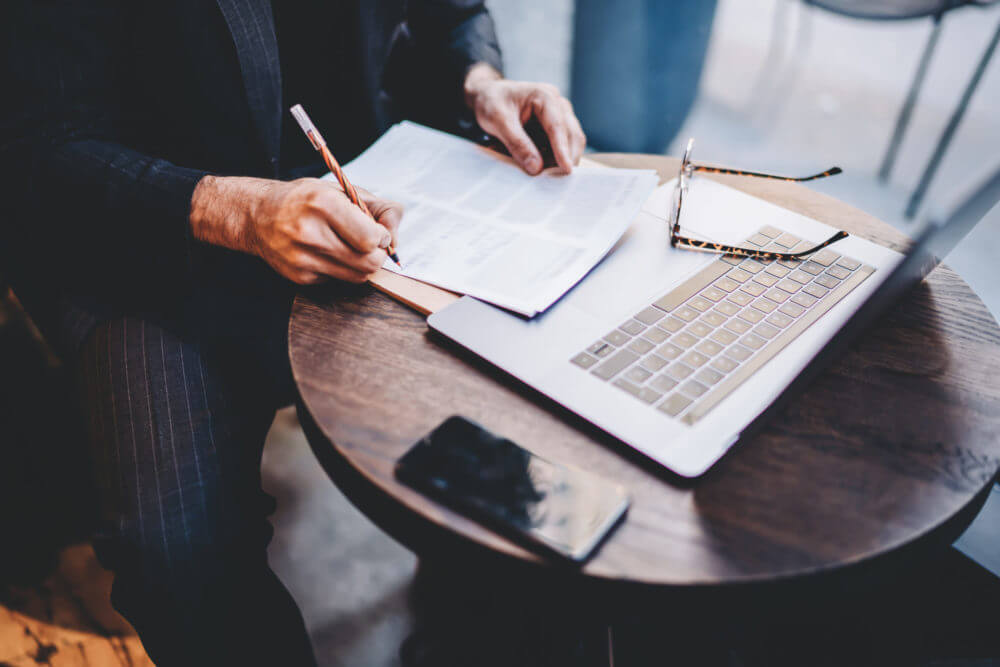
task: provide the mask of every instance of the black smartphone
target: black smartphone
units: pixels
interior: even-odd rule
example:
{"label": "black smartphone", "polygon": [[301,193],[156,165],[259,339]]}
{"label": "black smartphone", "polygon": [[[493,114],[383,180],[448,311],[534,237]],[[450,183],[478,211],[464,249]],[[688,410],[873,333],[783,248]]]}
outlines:
{"label": "black smartphone", "polygon": [[395,474],[400,481],[518,541],[578,563],[585,561],[625,514],[630,502],[623,488],[584,471],[550,462],[460,416],[452,416],[417,443],[397,462]]}

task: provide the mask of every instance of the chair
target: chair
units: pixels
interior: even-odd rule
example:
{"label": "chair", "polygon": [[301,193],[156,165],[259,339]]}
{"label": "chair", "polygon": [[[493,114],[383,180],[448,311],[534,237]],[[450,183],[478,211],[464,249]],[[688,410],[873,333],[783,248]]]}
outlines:
{"label": "chair", "polygon": [[[903,20],[929,17],[933,20],[934,26],[926,44],[909,91],[899,114],[891,140],[879,171],[879,179],[883,182],[887,180],[895,161],[900,143],[908,125],[928,67],[939,37],[943,16],[948,12],[963,6],[983,6],[994,4],[998,0],[802,0],[806,4],[846,16],[869,20]],[[957,106],[939,138],[934,151],[905,210],[905,215],[909,220],[914,217],[976,89],[1000,39],[1000,24],[981,58]]]}

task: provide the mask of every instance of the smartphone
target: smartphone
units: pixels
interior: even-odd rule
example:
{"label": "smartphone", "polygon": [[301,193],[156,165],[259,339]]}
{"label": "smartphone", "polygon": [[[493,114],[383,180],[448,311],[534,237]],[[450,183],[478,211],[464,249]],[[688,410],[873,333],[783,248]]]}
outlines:
{"label": "smartphone", "polygon": [[630,502],[624,488],[583,471],[548,461],[460,416],[452,416],[417,443],[397,463],[395,470],[397,479],[521,543],[528,547],[578,563],[584,562],[624,516]]}

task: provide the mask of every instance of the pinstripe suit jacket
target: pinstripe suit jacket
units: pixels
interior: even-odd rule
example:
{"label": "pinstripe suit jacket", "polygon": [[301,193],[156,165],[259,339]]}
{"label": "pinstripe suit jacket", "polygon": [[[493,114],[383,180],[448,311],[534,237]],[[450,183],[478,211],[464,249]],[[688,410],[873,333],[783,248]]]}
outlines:
{"label": "pinstripe suit jacket", "polygon": [[[193,241],[187,219],[193,188],[206,173],[275,177],[279,172],[282,101],[281,72],[270,0],[15,0],[3,37],[6,106],[0,109],[0,207],[0,266],[49,338],[64,350],[75,348],[99,320],[126,313],[157,320],[184,334],[247,327],[265,313],[271,298],[290,289],[258,260]],[[500,58],[491,20],[481,0],[352,0],[360,47],[354,56],[361,72],[364,115],[351,126],[367,143],[402,115],[453,129],[461,114],[461,80],[470,65],[481,60],[500,68]]]}

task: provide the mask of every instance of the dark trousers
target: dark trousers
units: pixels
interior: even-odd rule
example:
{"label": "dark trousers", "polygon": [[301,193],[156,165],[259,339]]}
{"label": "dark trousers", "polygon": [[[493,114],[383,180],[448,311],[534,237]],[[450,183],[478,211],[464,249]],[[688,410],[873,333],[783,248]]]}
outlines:
{"label": "dark trousers", "polygon": [[286,346],[287,309],[253,331],[209,340],[186,340],[142,319],[124,318],[99,325],[86,341],[76,365],[97,476],[102,493],[103,527],[94,544],[101,563],[115,573],[112,603],[133,625],[157,665],[298,665],[315,663],[300,611],[268,565],[265,549],[273,533],[266,517],[274,510],[274,501],[261,490],[260,466],[264,440],[276,410],[294,400]]}

